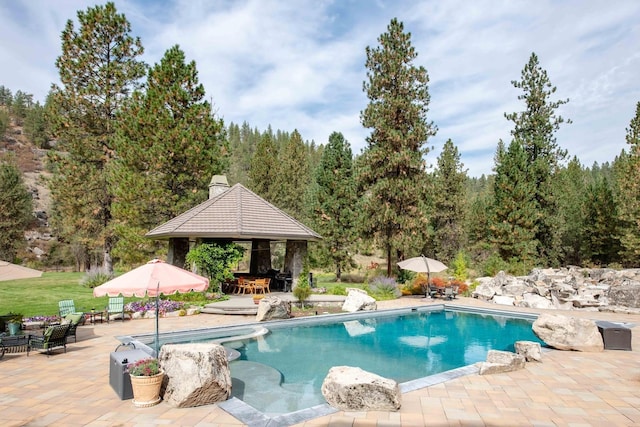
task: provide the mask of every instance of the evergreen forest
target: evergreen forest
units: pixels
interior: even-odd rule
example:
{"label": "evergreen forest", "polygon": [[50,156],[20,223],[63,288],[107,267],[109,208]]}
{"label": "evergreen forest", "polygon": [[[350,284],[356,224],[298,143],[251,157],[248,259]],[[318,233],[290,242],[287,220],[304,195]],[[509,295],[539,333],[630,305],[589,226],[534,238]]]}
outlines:
{"label": "evergreen forest", "polygon": [[[419,57],[402,22],[392,19],[374,46],[367,46],[363,89],[369,101],[361,110],[360,123],[369,131],[365,146],[358,154],[337,128],[323,141],[309,141],[295,129],[259,129],[248,123],[224,123],[208,101],[195,64],[178,45],[168,47],[160,62],[148,65],[140,59],[145,47],[112,2],[78,11],[76,22],[69,20],[61,36],[61,49],[56,64],[60,78],[42,104],[17,88],[0,87],[0,259],[16,262],[29,260],[34,267],[73,266],[76,270],[129,268],[166,253],[166,243],[146,239],[144,233],[205,200],[212,175],[226,175],[230,185],[240,183],[323,236],[324,240],[311,246],[307,267],[335,273],[337,280],[354,267],[354,255],[380,253],[387,261],[387,276],[395,275],[397,261],[422,254],[450,265],[461,262],[480,275],[492,275],[501,270],[526,275],[534,267],[585,266],[637,267],[640,256],[640,103],[630,112],[626,136],[627,148],[610,161],[585,166],[556,139],[557,130],[572,120],[559,115],[558,109],[570,99],[557,99],[552,81],[535,52],[510,84],[519,90],[519,111],[503,112],[512,127],[510,140],[496,141],[493,172],[490,176],[468,177],[455,141],[448,139],[437,157],[428,142],[439,130],[429,117],[429,71],[415,60]],[[32,196],[23,178],[24,165],[11,149],[10,136],[17,128],[35,148],[45,153],[43,178],[51,196],[47,223],[54,238],[45,257],[38,261],[25,252],[25,231],[34,227]]]}

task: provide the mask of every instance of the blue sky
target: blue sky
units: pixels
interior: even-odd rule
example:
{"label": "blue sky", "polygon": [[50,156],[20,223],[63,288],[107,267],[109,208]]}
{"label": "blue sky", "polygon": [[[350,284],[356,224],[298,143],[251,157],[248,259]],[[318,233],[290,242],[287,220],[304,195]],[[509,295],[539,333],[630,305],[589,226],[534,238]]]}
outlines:
{"label": "blue sky", "polygon": [[[491,173],[498,139],[509,140],[512,126],[502,114],[525,108],[510,82],[518,79],[532,52],[536,52],[553,85],[557,86],[556,99],[571,99],[558,113],[574,121],[557,132],[558,144],[587,166],[612,160],[626,147],[625,132],[640,100],[640,0],[515,1],[483,0],[375,0],[280,0],[213,1],[197,0],[175,0],[171,1],[129,0],[115,2],[118,11],[126,15],[132,26],[132,35],[140,36],[145,49],[144,60],[151,65],[158,62],[168,48],[178,43],[189,59],[196,61],[200,79],[219,116],[228,124],[246,122],[259,129],[299,130],[303,138],[325,144],[332,131],[343,132],[356,154],[360,152],[370,131],[361,126],[359,116],[368,101],[361,87],[366,78],[365,47],[377,47],[377,40],[394,16],[403,22],[419,55],[415,62],[429,72],[431,101],[428,117],[438,128],[438,134],[429,140],[428,162],[434,165],[445,141],[451,138],[461,153],[462,161],[471,176]],[[0,0],[0,85],[34,94],[42,102],[52,83],[59,81],[54,59],[60,55],[60,36],[67,19],[76,19],[76,12],[97,3],[71,0]]]}

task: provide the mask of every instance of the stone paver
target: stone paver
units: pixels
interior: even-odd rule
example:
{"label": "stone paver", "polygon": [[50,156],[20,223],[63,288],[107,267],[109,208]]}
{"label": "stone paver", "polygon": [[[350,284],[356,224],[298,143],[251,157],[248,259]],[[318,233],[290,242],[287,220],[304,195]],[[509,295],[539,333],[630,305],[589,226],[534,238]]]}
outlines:
{"label": "stone paver", "polygon": [[[543,363],[527,363],[525,370],[487,376],[471,375],[403,394],[403,407],[397,412],[341,412],[299,423],[298,427],[319,426],[502,426],[630,426],[640,424],[640,327],[634,327],[632,341],[633,351],[607,350],[601,353],[587,353],[552,351],[543,354]],[[109,355],[119,343],[114,336],[153,332],[154,319],[139,319],[83,326],[78,329],[78,342],[68,344],[66,353],[57,352],[49,357],[39,353],[6,354],[0,362],[0,426],[147,426],[160,425],[183,426],[240,426],[244,424],[216,405],[185,409],[171,408],[163,402],[151,408],[135,408],[130,400],[120,400],[109,384]],[[160,331],[166,331],[253,322],[254,316],[232,316],[202,314],[194,316],[161,318]],[[640,316],[610,313],[570,311],[561,313],[573,316],[640,324]],[[441,302],[415,298],[403,298],[399,300],[379,303],[379,309],[429,304]],[[460,297],[454,304],[503,309],[502,307]],[[540,312],[536,310],[518,309],[517,311]]]}

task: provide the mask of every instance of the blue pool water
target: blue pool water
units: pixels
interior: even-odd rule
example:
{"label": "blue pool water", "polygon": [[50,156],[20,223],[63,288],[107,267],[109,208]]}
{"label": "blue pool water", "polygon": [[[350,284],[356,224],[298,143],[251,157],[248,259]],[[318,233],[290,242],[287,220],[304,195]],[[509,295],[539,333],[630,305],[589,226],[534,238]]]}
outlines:
{"label": "blue pool water", "polygon": [[514,318],[491,314],[479,314],[446,309],[437,311],[405,312],[399,315],[375,315],[338,321],[330,319],[314,324],[280,327],[276,324],[267,326],[271,332],[261,337],[223,343],[241,352],[240,358],[230,363],[231,373],[234,380],[233,394],[258,410],[271,414],[282,414],[324,403],[320,390],[323,381],[331,367],[344,365],[359,367],[367,371],[402,382],[424,377],[485,360],[489,349],[514,351],[514,342],[520,340],[538,341],[531,328],[532,319]]}

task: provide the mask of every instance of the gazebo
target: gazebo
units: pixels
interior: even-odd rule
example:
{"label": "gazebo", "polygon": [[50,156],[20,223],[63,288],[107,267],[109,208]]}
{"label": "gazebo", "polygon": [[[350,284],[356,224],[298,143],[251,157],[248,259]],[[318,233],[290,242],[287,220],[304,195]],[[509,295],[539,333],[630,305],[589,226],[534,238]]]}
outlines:
{"label": "gazebo", "polygon": [[320,235],[251,191],[239,183],[230,188],[225,176],[214,176],[209,186],[209,199],[148,232],[145,236],[155,239],[167,239],[169,243],[167,262],[182,267],[184,265],[187,252],[196,245],[203,243],[251,242],[250,276],[265,275],[272,270],[271,259],[271,241],[286,241],[286,248],[283,272],[290,273],[294,287],[303,268],[303,263],[307,253],[307,245],[309,241],[318,241],[322,239]]}

